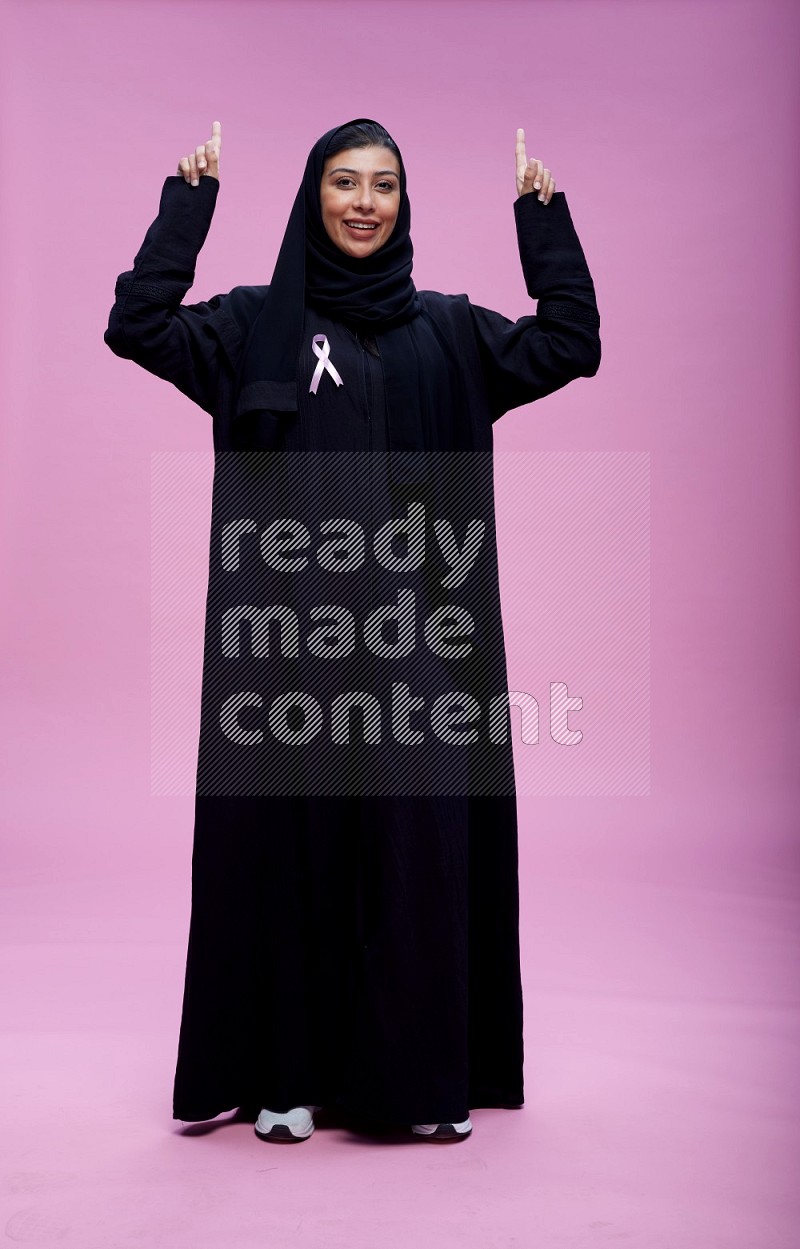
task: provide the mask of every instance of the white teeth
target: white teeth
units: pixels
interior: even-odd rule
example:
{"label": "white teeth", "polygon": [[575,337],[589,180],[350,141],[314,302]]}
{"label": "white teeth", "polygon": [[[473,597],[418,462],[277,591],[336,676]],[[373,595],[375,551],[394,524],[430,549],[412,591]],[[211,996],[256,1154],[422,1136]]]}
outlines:
{"label": "white teeth", "polygon": [[374,230],[377,226],[373,224],[369,225],[358,223],[352,223],[348,222],[347,225],[351,228],[363,230]]}

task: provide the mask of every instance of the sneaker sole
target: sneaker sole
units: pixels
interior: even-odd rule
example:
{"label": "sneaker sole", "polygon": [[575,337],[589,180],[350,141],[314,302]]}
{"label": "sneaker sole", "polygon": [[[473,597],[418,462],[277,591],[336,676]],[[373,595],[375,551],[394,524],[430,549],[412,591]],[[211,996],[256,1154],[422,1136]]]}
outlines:
{"label": "sneaker sole", "polygon": [[422,1133],[416,1132],[412,1127],[412,1132],[415,1139],[431,1141],[458,1141],[467,1139],[472,1133],[472,1128],[464,1132],[457,1132],[452,1124],[440,1124],[433,1133]]}
{"label": "sneaker sole", "polygon": [[301,1142],[307,1140],[313,1134],[314,1128],[305,1135],[300,1135],[294,1134],[289,1126],[284,1124],[277,1124],[272,1127],[269,1132],[262,1132],[258,1128],[254,1128],[255,1134],[262,1140],[280,1143],[288,1143]]}

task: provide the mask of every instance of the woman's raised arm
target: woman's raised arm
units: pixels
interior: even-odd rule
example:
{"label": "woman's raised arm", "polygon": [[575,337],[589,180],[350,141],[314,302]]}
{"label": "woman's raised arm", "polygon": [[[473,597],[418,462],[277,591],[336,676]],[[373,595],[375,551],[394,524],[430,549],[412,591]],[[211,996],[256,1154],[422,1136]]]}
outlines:
{"label": "woman's raised arm", "polygon": [[185,306],[182,301],[193,284],[197,257],[208,234],[219,189],[220,122],[213,123],[211,140],[178,162],[178,174],[165,178],[157,217],[148,230],[131,269],[119,275],[104,341],[117,356],[131,360],[173,385],[208,412],[214,412],[221,372],[235,369],[242,343],[241,330],[226,306],[229,294],[218,294],[209,300]]}
{"label": "woman's raised arm", "polygon": [[546,396],[579,377],[592,377],[598,370],[601,357],[600,320],[592,278],[563,192],[555,191],[555,181],[540,160],[527,160],[523,130],[517,130],[516,157],[517,197],[514,208],[520,258],[528,295],[538,300],[537,313],[513,321],[499,313],[470,303],[472,322],[485,375],[493,421],[507,411]]}

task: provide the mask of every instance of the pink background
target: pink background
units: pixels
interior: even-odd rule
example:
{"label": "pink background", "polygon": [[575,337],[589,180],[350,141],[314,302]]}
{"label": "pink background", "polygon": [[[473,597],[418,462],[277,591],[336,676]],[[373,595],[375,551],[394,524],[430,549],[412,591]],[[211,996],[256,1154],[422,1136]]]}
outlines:
{"label": "pink background", "polygon": [[[797,1148],[798,400],[797,5],[774,3],[458,3],[20,2],[2,5],[2,458],[4,837],[2,1223],[8,1238],[41,1244],[207,1246],[303,1242],[320,1246],[593,1245],[628,1239],[640,1249],[776,1249],[797,1243],[792,1173]],[[259,1142],[246,1122],[185,1131],[169,1117],[189,910],[192,798],[150,795],[150,463],[154,451],[208,451],[211,419],[170,386],[112,355],[102,340],[117,274],[130,266],[177,159],[223,121],[222,189],[190,300],[268,278],[309,148],[324,129],[358,115],[376,116],[396,136],[408,167],[417,286],[460,293],[515,318],[530,312],[513,233],[514,131],[519,124],[566,194],[597,287],[604,355],[598,375],[500,420],[497,451],[648,453],[651,467],[650,792],[521,797],[522,966],[526,993],[526,1108],[474,1111],[474,1136],[455,1151],[368,1144],[343,1129],[324,1131],[289,1156]],[[500,525],[504,588],[527,558],[524,530]]]}

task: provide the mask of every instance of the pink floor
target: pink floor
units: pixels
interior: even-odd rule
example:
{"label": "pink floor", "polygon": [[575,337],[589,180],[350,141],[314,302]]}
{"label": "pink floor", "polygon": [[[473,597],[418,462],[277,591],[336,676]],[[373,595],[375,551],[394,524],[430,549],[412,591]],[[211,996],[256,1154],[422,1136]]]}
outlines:
{"label": "pink floor", "polygon": [[[470,1140],[450,1145],[401,1139],[369,1140],[335,1121],[295,1147],[263,1144],[235,1114],[185,1128],[172,1120],[170,1102],[188,914],[188,808],[186,802],[152,800],[152,823],[128,872],[77,871],[65,832],[63,860],[5,877],[3,905],[3,1224],[8,1241],[98,1249],[135,1245],[206,1248],[304,1243],[315,1247],[586,1246],[627,1241],[639,1248],[778,1249],[796,1245],[798,1015],[796,982],[797,886],[774,837],[754,850],[746,812],[717,813],[730,823],[690,842],[684,812],[672,810],[673,830],[642,825],[647,802],[522,801],[523,966],[526,998],[526,1106],[520,1110],[475,1110]],[[590,830],[602,807],[617,822],[600,836]],[[764,809],[760,817],[775,828],[782,813]]]}

